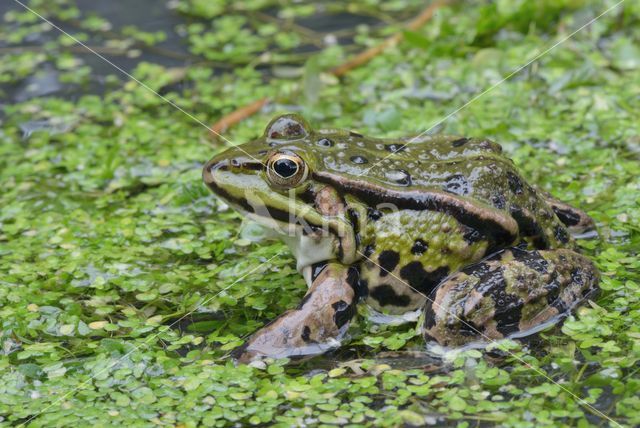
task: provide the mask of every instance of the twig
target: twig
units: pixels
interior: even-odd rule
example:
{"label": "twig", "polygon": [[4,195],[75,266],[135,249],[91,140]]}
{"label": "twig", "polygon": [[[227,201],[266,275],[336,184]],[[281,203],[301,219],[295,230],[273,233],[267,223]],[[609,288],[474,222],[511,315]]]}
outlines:
{"label": "twig", "polygon": [[265,97],[244,106],[225,116],[221,119],[211,126],[212,133],[220,134],[230,127],[239,122],[256,113],[265,105],[270,101]]}
{"label": "twig", "polygon": [[[403,37],[403,33],[397,33],[384,40],[381,44],[364,51],[329,72],[337,77],[341,77],[351,70],[368,62],[388,48],[398,43]],[[265,97],[251,103],[240,108],[225,116],[214,124],[211,129],[218,133],[223,132],[227,129],[259,111],[265,105],[271,100]],[[413,31],[418,29],[431,19],[436,11],[447,3],[450,0],[436,0],[422,11],[418,16],[406,25],[405,29]]]}
{"label": "twig", "polygon": [[[346,62],[335,68],[331,72],[334,76],[341,77],[351,70],[365,64],[388,48],[397,44],[403,37],[403,33],[396,33],[386,39],[380,44],[362,52]],[[406,29],[415,31],[431,19],[435,12],[447,2],[447,0],[437,0],[426,8],[413,20],[406,26]]]}

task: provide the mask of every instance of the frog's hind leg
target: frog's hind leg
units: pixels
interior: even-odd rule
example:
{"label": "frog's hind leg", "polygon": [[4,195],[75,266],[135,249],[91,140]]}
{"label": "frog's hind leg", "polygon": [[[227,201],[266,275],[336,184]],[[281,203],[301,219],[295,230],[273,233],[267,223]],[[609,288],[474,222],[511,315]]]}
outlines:
{"label": "frog's hind leg", "polygon": [[567,228],[572,234],[577,235],[595,231],[595,224],[592,218],[582,211],[572,206],[557,199],[550,194],[546,193],[544,196],[546,201],[559,219]]}
{"label": "frog's hind leg", "polygon": [[597,290],[599,276],[597,270],[589,259],[571,250],[563,249],[544,251],[531,251],[513,248],[498,253],[447,278],[431,293],[425,308],[424,336],[428,340],[435,340],[443,346],[459,346],[473,342],[484,342],[509,337],[522,337],[536,332],[548,325],[558,321],[570,313],[571,309],[586,298],[592,296]]}
{"label": "frog's hind leg", "polygon": [[309,290],[297,308],[289,310],[252,335],[243,345],[233,351],[231,355],[236,361],[244,363],[265,357],[278,358],[301,358],[316,355],[338,346],[340,340],[346,331],[350,321],[356,311],[358,272],[356,268],[350,267],[335,263],[328,263],[313,281]]}

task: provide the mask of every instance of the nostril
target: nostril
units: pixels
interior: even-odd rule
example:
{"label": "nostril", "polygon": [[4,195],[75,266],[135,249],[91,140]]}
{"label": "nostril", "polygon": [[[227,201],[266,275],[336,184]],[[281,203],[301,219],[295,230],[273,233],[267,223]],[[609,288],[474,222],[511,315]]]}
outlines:
{"label": "nostril", "polygon": [[220,160],[216,161],[211,161],[208,166],[208,172],[213,173],[218,170],[224,170],[228,169],[229,164],[229,160]]}
{"label": "nostril", "polygon": [[236,167],[240,167],[241,163],[237,159],[233,159],[230,161],[231,165],[231,166]]}
{"label": "nostril", "polygon": [[218,171],[224,170],[228,169],[229,165],[229,161],[225,160],[218,160],[212,159],[204,166],[203,171],[203,178],[205,182],[210,183],[214,182],[214,174]]}

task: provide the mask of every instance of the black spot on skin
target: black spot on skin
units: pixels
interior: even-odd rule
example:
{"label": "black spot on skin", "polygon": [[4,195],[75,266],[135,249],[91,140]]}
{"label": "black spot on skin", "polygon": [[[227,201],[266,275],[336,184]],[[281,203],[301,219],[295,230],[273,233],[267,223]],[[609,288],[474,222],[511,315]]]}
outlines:
{"label": "black spot on skin", "polygon": [[409,263],[400,270],[400,277],[406,281],[414,289],[424,294],[430,294],[449,273],[448,267],[444,266],[438,268],[432,272],[426,272],[422,266],[422,263],[418,261],[414,261]]}
{"label": "black spot on skin", "polygon": [[310,339],[311,329],[310,330],[309,326],[304,326],[303,331],[301,335],[302,340],[306,343],[309,343],[313,341]]}
{"label": "black spot on skin", "polygon": [[312,282],[315,281],[322,271],[326,268],[327,264],[327,262],[317,262],[319,263],[312,264],[311,268],[312,276]]}
{"label": "black spot on skin", "polygon": [[383,213],[380,211],[372,208],[368,208],[367,211],[367,217],[371,220],[375,221],[379,219],[383,216]]}
{"label": "black spot on skin", "polygon": [[506,292],[506,282],[503,272],[503,268],[488,272],[481,277],[479,283],[475,289],[484,296],[491,297],[494,303],[494,319],[496,322],[496,327],[497,331],[506,336],[518,331],[520,322],[523,303],[519,297]]}
{"label": "black spot on skin", "polygon": [[422,255],[428,249],[428,245],[426,242],[421,239],[416,239],[411,249],[411,253],[415,255]]}
{"label": "black spot on skin", "polygon": [[470,140],[467,138],[462,138],[455,140],[451,143],[453,147],[459,147],[464,145]]}
{"label": "black spot on skin", "polygon": [[301,310],[309,299],[310,299],[313,293],[314,292],[309,292],[304,296],[296,308],[297,310]]}
{"label": "black spot on skin", "polygon": [[465,267],[460,271],[468,275],[473,275],[478,277],[482,277],[492,270],[491,264],[486,263],[483,262]]}
{"label": "black spot on skin", "polygon": [[496,322],[496,330],[506,337],[518,331],[519,331],[519,323],[521,319],[522,303],[514,305],[510,304],[508,309],[500,311],[493,316]]}
{"label": "black spot on skin", "polygon": [[366,258],[370,257],[373,253],[375,249],[375,245],[374,244],[370,244],[365,247],[363,253]]}
{"label": "black spot on skin", "polygon": [[378,301],[381,306],[388,306],[405,307],[409,305],[410,301],[410,297],[406,295],[398,295],[390,285],[386,284],[381,284],[370,291],[370,296]]}
{"label": "black spot on skin", "polygon": [[348,305],[344,300],[340,300],[332,304],[332,308],[335,310],[334,317],[334,321],[337,327],[340,328],[350,321],[355,313],[355,309],[353,305]]}
{"label": "black spot on skin", "polygon": [[356,155],[355,156],[351,156],[350,159],[353,163],[358,164],[364,164],[368,163],[368,159],[362,156]]}
{"label": "black spot on skin", "polygon": [[406,149],[406,145],[404,144],[397,144],[393,143],[395,144],[389,144],[385,145],[385,150],[386,150],[392,153],[396,153],[404,151]]}
{"label": "black spot on skin", "polygon": [[362,279],[360,279],[359,282],[359,288],[360,294],[362,298],[366,298],[369,294],[368,283],[366,280]]}
{"label": "black spot on skin", "polygon": [[361,294],[359,276],[360,278],[360,274],[358,268],[354,266],[350,266],[348,269],[346,281],[348,285],[352,288],[357,296]]}
{"label": "black spot on skin", "polygon": [[470,186],[465,176],[461,174],[453,174],[447,178],[442,190],[458,195],[467,195],[470,191]]}
{"label": "black spot on skin", "polygon": [[550,246],[548,240],[543,230],[539,224],[535,219],[528,215],[519,207],[513,206],[510,211],[512,216],[518,225],[521,235],[534,238],[532,239],[534,246],[538,249],[546,249]]}
{"label": "black spot on skin", "polygon": [[547,273],[549,269],[549,265],[547,260],[542,257],[538,251],[530,251],[513,248],[511,251],[514,257],[514,259],[524,264],[537,272],[541,274]]}
{"label": "black spot on skin", "polygon": [[397,252],[390,250],[383,250],[378,257],[378,262],[381,269],[380,276],[383,277],[394,270],[398,263],[400,258],[399,254]]}
{"label": "black spot on skin", "polygon": [[321,138],[321,139],[317,141],[317,145],[325,148],[332,147],[334,143],[333,142],[333,141],[327,138]]}
{"label": "black spot on skin", "polygon": [[579,224],[581,220],[581,215],[576,212],[569,209],[565,209],[555,206],[551,206],[556,215],[560,220],[563,223],[567,226],[574,226]]}
{"label": "black spot on skin", "polygon": [[258,155],[261,155],[262,156],[267,154],[268,152],[268,150],[260,150],[259,152],[258,150]]}
{"label": "black spot on skin", "polygon": [[563,227],[559,225],[556,225],[554,229],[554,234],[556,239],[560,242],[564,244],[568,243],[570,239],[567,230]]}
{"label": "black spot on skin", "polygon": [[512,192],[516,194],[521,194],[523,191],[524,186],[522,180],[514,173],[510,171],[509,170],[506,174],[507,176],[508,184]]}
{"label": "black spot on skin", "polygon": [[338,260],[342,260],[344,255],[344,251],[342,241],[342,237],[339,235],[335,235],[338,237],[337,244],[338,242],[337,255]]}
{"label": "black spot on skin", "polygon": [[557,281],[557,275],[554,275],[553,280],[544,287],[547,292],[546,299],[548,305],[552,307],[557,309],[559,313],[565,312],[568,308],[564,301],[559,299],[560,289],[559,285]]}
{"label": "black spot on skin", "polygon": [[359,214],[354,208],[349,208],[347,211],[347,217],[350,223],[354,233],[356,248],[360,248],[360,242],[361,238],[360,233],[360,229]]}
{"label": "black spot on skin", "polygon": [[506,200],[504,196],[502,195],[494,195],[491,200],[494,207],[495,207],[499,209],[504,209],[506,205]]}
{"label": "black spot on skin", "polygon": [[463,234],[463,239],[469,244],[471,244],[484,240],[485,238],[479,231],[471,228],[467,228],[469,229]]}
{"label": "black spot on skin", "polygon": [[312,207],[316,208],[316,194],[313,188],[310,186],[300,193],[298,196],[302,201],[312,206]]}
{"label": "black spot on skin", "polygon": [[557,316],[561,317],[565,317],[569,315],[570,311],[570,308],[563,300],[558,298],[551,303],[549,303],[549,306],[556,309],[558,312]]}
{"label": "black spot on skin", "polygon": [[433,309],[433,298],[436,296],[430,296],[425,304],[424,309],[425,318],[424,321],[424,328],[428,330],[432,328],[436,325],[436,315]]}
{"label": "black spot on skin", "polygon": [[576,269],[572,270],[571,275],[572,282],[579,286],[580,287],[584,286],[585,282],[584,272],[580,269],[576,268]]}
{"label": "black spot on skin", "polygon": [[542,236],[535,236],[532,240],[533,246],[538,249],[545,249],[549,248],[549,243],[546,237]]}

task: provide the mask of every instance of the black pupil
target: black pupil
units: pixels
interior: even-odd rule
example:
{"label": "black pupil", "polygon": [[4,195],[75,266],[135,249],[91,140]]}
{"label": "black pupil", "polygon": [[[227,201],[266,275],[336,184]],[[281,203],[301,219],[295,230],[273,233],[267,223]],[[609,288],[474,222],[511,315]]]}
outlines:
{"label": "black pupil", "polygon": [[296,174],[298,170],[297,163],[290,159],[280,159],[275,161],[273,167],[274,171],[279,175],[284,178],[289,178]]}

